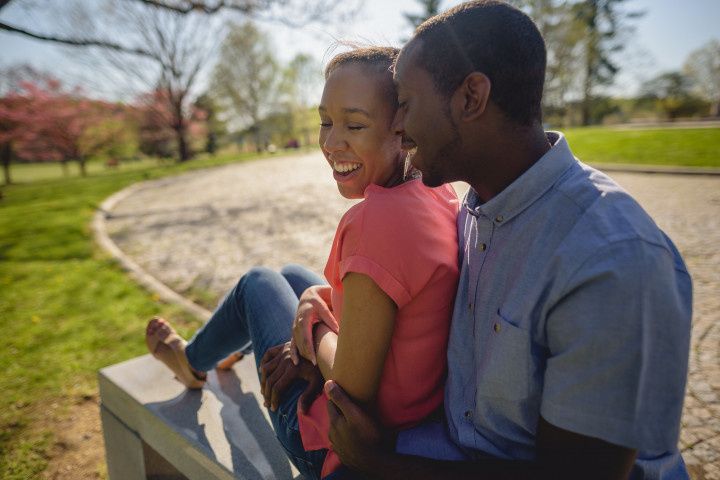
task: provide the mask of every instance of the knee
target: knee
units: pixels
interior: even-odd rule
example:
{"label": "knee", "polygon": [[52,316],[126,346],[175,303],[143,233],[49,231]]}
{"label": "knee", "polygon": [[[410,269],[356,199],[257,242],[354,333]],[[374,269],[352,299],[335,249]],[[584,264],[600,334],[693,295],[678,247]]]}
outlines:
{"label": "knee", "polygon": [[280,271],[281,275],[287,279],[294,278],[298,278],[302,276],[306,270],[305,267],[298,264],[288,264],[283,267]]}
{"label": "knee", "polygon": [[242,276],[231,293],[232,299],[236,302],[241,302],[247,295],[251,295],[257,290],[258,286],[273,280],[271,280],[273,276],[277,276],[278,274],[270,269],[265,267],[253,267]]}
{"label": "knee", "polygon": [[275,282],[280,275],[276,272],[266,267],[253,267],[245,273],[238,283],[239,288],[237,290],[241,291],[250,289],[251,291],[259,285]]}

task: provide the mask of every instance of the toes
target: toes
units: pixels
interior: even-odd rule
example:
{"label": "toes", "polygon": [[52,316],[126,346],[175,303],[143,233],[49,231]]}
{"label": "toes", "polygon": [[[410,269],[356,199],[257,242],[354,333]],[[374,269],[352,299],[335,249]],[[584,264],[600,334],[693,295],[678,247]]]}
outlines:
{"label": "toes", "polygon": [[162,325],[168,325],[166,321],[159,317],[153,317],[148,323],[146,333],[150,335],[154,335]]}
{"label": "toes", "polygon": [[171,327],[167,324],[165,323],[161,323],[163,324],[159,324],[157,328],[155,333],[161,341],[164,341],[169,335],[173,333],[173,331]]}

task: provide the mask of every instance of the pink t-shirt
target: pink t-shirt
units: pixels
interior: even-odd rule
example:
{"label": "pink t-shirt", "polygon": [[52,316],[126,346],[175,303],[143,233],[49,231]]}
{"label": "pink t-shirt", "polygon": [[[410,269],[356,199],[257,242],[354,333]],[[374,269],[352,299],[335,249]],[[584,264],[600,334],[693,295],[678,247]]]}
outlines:
{"label": "pink t-shirt", "polygon": [[[447,360],[446,355],[450,322],[458,278],[458,255],[456,221],[458,202],[455,192],[450,185],[433,188],[425,187],[418,178],[392,188],[371,185],[366,188],[364,200],[349,209],[339,223],[324,273],[332,289],[331,299],[333,312],[341,327],[343,300],[342,278],[349,272],[361,273],[370,277],[398,305],[395,326],[376,398],[376,407],[381,423],[387,428],[397,430],[412,426],[436,410],[442,403]],[[330,449],[327,397],[322,393],[313,403],[307,414],[298,411],[301,436],[305,450]],[[336,470],[340,463],[337,455],[330,450],[323,466],[322,477]]]}

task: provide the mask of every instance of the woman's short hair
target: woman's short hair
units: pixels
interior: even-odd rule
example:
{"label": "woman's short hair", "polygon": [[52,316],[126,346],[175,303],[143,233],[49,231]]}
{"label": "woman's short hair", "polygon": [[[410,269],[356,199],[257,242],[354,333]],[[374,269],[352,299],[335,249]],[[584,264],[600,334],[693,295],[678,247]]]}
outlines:
{"label": "woman's short hair", "polygon": [[469,73],[477,71],[486,75],[491,82],[490,100],[498,106],[510,120],[521,125],[529,125],[542,120],[541,103],[546,67],[546,50],[544,41],[534,22],[522,11],[504,2],[493,0],[478,0],[466,2],[426,21],[417,28],[411,43],[419,39],[422,43],[416,58],[417,64],[430,74],[438,93],[448,96],[456,90]]}
{"label": "woman's short hair", "polygon": [[397,95],[392,78],[392,69],[396,58],[400,50],[394,47],[374,46],[364,46],[362,47],[354,47],[350,50],[336,55],[330,60],[325,69],[324,74],[326,81],[332,73],[340,67],[352,64],[366,66],[370,71],[383,77],[381,87],[386,95],[389,103],[396,109],[398,106]]}

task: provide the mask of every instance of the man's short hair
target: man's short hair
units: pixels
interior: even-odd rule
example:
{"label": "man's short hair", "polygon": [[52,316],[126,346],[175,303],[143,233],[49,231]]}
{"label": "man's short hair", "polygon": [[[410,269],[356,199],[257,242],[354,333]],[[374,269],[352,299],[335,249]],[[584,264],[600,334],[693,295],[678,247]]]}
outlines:
{"label": "man's short hair", "polygon": [[510,120],[521,125],[529,125],[542,120],[541,104],[546,64],[546,52],[544,40],[533,21],[522,11],[504,2],[493,0],[479,0],[464,3],[426,21],[417,28],[411,42],[421,40],[422,44],[416,57],[418,65],[429,73],[438,92],[448,97],[459,87],[468,74],[475,71],[484,73],[491,81],[490,100],[500,108]]}

